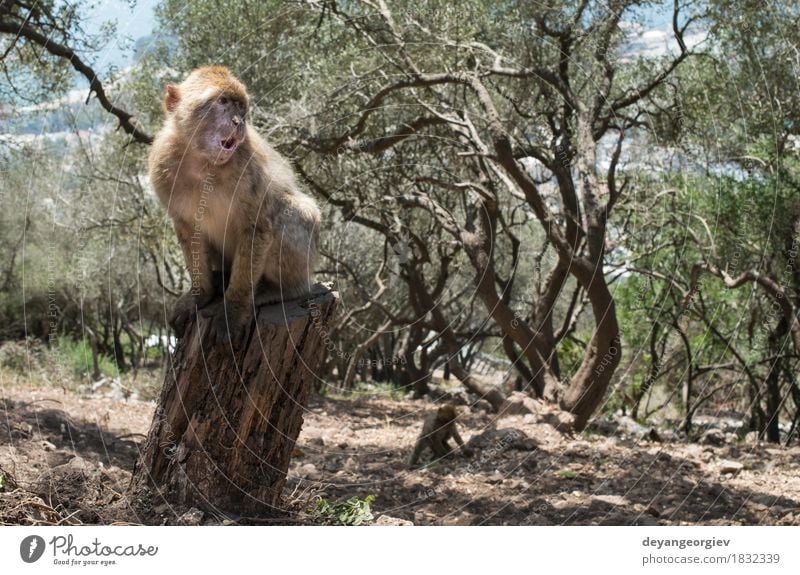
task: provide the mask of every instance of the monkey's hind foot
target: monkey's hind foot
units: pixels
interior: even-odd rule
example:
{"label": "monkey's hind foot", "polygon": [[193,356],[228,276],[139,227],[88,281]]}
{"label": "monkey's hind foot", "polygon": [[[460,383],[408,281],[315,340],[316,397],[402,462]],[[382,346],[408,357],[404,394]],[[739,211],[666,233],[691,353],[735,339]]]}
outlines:
{"label": "monkey's hind foot", "polygon": [[234,346],[238,346],[245,338],[252,317],[247,307],[228,301],[219,300],[200,311],[200,316],[211,323],[206,340],[212,346],[230,341]]}

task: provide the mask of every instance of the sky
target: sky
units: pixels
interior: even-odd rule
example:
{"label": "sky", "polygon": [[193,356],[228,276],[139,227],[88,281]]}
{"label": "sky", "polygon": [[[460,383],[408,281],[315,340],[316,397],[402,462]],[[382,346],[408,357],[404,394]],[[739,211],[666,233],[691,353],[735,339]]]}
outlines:
{"label": "sky", "polygon": [[138,0],[132,9],[128,2],[123,0],[99,0],[93,9],[87,12],[88,17],[85,21],[86,30],[91,33],[97,33],[105,22],[116,21],[117,25],[117,37],[126,38],[133,40],[126,48],[121,47],[118,39],[112,39],[102,52],[97,55],[95,64],[98,72],[105,70],[112,66],[123,68],[132,63],[133,55],[133,42],[152,33],[155,24],[154,9],[159,0]]}
{"label": "sky", "polygon": [[[98,72],[106,71],[110,66],[123,68],[133,63],[133,42],[152,33],[155,26],[154,8],[158,5],[159,0],[135,0],[135,5],[132,9],[127,0],[98,0],[96,5],[88,13],[88,17],[85,23],[87,31],[97,33],[105,22],[116,20],[119,38],[127,38],[133,41],[125,49],[117,39],[112,39],[103,52],[97,55],[95,66]],[[660,0],[660,4],[642,10],[641,14],[645,20],[645,28],[652,31],[649,37],[642,38],[641,50],[646,53],[661,49],[665,41],[663,32],[669,31],[671,27],[672,0]]]}

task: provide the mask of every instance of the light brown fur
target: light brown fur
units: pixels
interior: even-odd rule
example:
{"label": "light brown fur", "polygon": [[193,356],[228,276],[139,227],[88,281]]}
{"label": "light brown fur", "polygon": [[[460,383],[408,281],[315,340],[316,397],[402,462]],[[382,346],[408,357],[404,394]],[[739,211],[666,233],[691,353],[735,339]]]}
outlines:
{"label": "light brown fur", "polygon": [[[149,158],[150,181],[173,221],[192,281],[192,290],[177,303],[173,325],[180,331],[189,310],[206,307],[219,292],[225,291],[225,307],[214,311],[215,325],[211,332],[219,339],[225,331],[235,338],[251,318],[253,306],[301,297],[310,293],[312,270],[317,257],[320,211],[315,201],[300,190],[290,164],[245,121],[249,98],[244,86],[224,67],[214,66],[196,69],[179,86],[167,86],[165,98],[166,120],[156,137]],[[215,272],[224,276],[224,283],[215,279]]]}
{"label": "light brown fur", "polygon": [[458,432],[456,424],[457,412],[455,406],[448,404],[440,407],[436,413],[430,414],[425,418],[422,429],[408,462],[408,466],[412,468],[416,466],[423,451],[428,447],[432,452],[435,459],[446,457],[452,450],[448,442],[450,438],[454,439],[460,448],[463,455],[468,457],[472,455],[471,450],[466,447]]}

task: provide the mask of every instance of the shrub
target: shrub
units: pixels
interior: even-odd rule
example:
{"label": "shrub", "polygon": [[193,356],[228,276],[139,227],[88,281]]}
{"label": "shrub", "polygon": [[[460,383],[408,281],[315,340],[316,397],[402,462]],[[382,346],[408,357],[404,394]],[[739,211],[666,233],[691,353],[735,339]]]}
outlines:
{"label": "shrub", "polygon": [[5,343],[0,346],[0,367],[5,368],[18,373],[26,373],[31,370],[35,370],[39,368],[42,354],[42,348],[41,343],[33,339],[18,341],[10,341]]}
{"label": "shrub", "polygon": [[371,521],[374,517],[371,510],[371,503],[375,500],[375,495],[368,495],[362,500],[354,496],[347,500],[334,503],[332,503],[325,499],[319,499],[311,513],[315,520],[328,525],[359,525],[367,521]]}
{"label": "shrub", "polygon": [[[68,366],[73,375],[78,376],[84,376],[93,372],[92,350],[88,342],[84,340],[76,341],[70,338],[62,336],[58,338],[58,343],[54,350],[55,359],[62,361]],[[113,377],[117,375],[117,368],[113,359],[104,354],[99,354],[98,359],[98,364],[100,372],[103,376]]]}

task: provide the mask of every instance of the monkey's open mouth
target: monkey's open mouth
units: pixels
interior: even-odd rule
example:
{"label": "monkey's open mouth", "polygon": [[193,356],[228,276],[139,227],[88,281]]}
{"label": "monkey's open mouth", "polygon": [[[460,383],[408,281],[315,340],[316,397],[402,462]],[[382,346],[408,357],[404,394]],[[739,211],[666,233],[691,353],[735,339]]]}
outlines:
{"label": "monkey's open mouth", "polygon": [[233,136],[227,139],[221,140],[221,145],[224,151],[232,151],[237,147],[238,143],[238,138]]}

